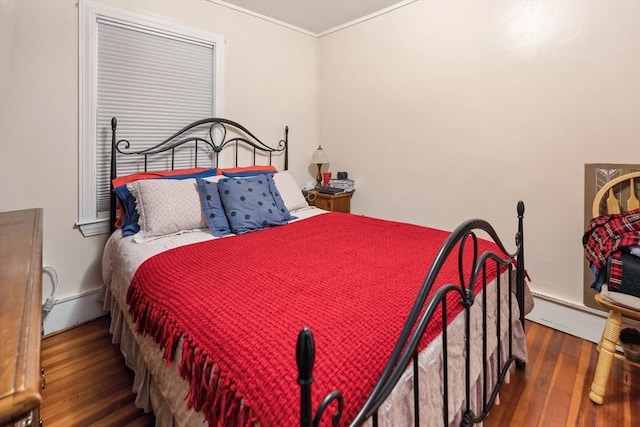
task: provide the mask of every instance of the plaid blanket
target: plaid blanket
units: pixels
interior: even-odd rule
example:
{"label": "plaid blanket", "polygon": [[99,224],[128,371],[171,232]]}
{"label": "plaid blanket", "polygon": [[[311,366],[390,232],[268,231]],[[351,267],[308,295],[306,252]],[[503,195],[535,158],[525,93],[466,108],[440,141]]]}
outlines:
{"label": "plaid blanket", "polygon": [[619,214],[603,215],[591,220],[586,230],[582,240],[585,251],[585,255],[593,270],[602,271],[610,260],[610,267],[608,283],[610,291],[621,291],[623,274],[622,255],[621,251],[636,246],[640,246],[640,208],[632,211]]}

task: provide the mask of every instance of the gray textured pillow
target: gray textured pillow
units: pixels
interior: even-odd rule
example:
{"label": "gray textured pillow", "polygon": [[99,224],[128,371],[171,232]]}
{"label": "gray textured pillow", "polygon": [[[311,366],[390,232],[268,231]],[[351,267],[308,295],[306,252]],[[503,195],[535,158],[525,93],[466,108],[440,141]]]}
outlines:
{"label": "gray textured pillow", "polygon": [[304,207],[308,207],[308,204],[304,197],[293,176],[289,171],[283,171],[274,174],[273,179],[276,187],[281,196],[286,207],[290,212]]}
{"label": "gray textured pillow", "polygon": [[207,229],[207,222],[204,215],[195,179],[174,180],[150,179],[127,184],[128,188],[136,200],[136,210],[139,215],[140,232],[135,235],[134,240],[138,242],[142,242],[163,236],[198,230]]}

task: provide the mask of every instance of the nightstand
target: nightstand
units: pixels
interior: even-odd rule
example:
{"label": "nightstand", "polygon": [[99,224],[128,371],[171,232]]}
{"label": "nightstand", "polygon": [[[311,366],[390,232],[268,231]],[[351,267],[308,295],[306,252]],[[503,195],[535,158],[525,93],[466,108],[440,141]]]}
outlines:
{"label": "nightstand", "polygon": [[309,191],[303,190],[303,194],[310,206],[314,206],[321,209],[329,211],[337,212],[350,213],[350,201],[354,191],[335,194],[331,194],[321,193],[314,190]]}

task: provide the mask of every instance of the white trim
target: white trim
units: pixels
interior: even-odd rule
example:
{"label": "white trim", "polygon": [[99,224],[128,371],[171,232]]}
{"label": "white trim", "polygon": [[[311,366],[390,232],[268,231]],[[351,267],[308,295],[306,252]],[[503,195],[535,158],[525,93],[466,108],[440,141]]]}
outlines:
{"label": "white trim", "polygon": [[[571,303],[543,294],[532,292],[535,304],[533,311],[526,316],[528,320],[541,324],[560,331],[595,343],[599,341],[606,319],[606,313],[586,306]],[[94,289],[63,298],[57,300],[53,308],[44,321],[45,334],[61,331],[102,316],[107,313],[103,310],[102,293],[102,286]]]}
{"label": "white trim", "polygon": [[232,9],[242,13],[247,14],[252,16],[272,23],[316,38],[318,37],[318,34],[273,18],[263,15],[258,13],[227,2],[220,0],[206,0],[218,5]]}
{"label": "white trim", "polygon": [[370,14],[335,27],[322,32],[317,35],[317,37],[321,37],[344,29],[361,23],[385,14],[414,2],[418,0],[405,0]]}
{"label": "white trim", "polygon": [[106,217],[105,219],[99,219],[91,221],[77,222],[76,225],[80,230],[84,237],[88,237],[103,234],[110,232],[109,221]]}
{"label": "white trim", "polygon": [[577,337],[596,343],[600,340],[606,320],[607,313],[582,305],[575,304],[540,293],[532,292],[535,305],[533,310],[525,317],[529,320]]}
{"label": "white trim", "polygon": [[[91,160],[95,155],[95,150],[92,154],[91,147],[95,147],[95,143],[86,148],[83,142],[86,137],[91,138],[89,122],[95,124],[95,110],[92,114],[91,109],[82,107],[86,105],[94,105],[93,98],[95,91],[95,84],[89,81],[90,76],[95,75],[95,70],[91,71],[91,52],[94,51],[93,43],[96,39],[94,25],[90,25],[92,12],[91,3],[84,0],[79,0],[79,24],[79,95],[79,132],[78,136],[79,144],[79,187],[78,220],[77,224],[84,224],[92,206],[96,206],[95,191],[95,177]],[[93,175],[94,179],[89,178]]]}
{"label": "white trim", "polygon": [[73,327],[79,324],[87,322],[105,315],[106,313],[103,309],[103,288],[99,287],[94,289],[63,298],[56,301],[52,309],[43,320],[44,333],[45,335],[65,330]]}
{"label": "white trim", "polygon": [[318,38],[358,24],[382,15],[417,1],[418,0],[405,0],[378,11],[372,13],[363,17],[353,20],[341,25],[331,28],[320,33],[316,33],[261,14],[221,0],[207,0],[211,2],[252,16],[284,27],[310,36]]}
{"label": "white trim", "polygon": [[99,18],[123,23],[137,27],[156,29],[164,33],[173,34],[178,38],[188,38],[215,46],[214,55],[214,110],[212,114],[218,117],[224,117],[224,66],[225,40],[222,36],[163,20],[155,17],[142,15],[99,3],[92,0],[79,0],[79,136],[79,187],[78,220],[76,224],[85,237],[110,231],[108,225],[102,224],[109,219],[95,217],[96,203],[96,173],[95,168],[96,146],[96,110],[85,106],[95,106],[97,86],[95,79],[97,73],[96,48],[97,39],[95,22]]}

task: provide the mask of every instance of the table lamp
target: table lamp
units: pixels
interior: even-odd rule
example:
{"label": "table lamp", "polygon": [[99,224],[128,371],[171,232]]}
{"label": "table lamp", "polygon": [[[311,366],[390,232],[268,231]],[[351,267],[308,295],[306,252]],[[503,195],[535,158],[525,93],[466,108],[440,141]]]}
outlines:
{"label": "table lamp", "polygon": [[328,163],[329,161],[328,157],[326,153],[319,144],[319,146],[314,152],[312,156],[311,162],[317,164],[318,168],[316,179],[318,186],[322,181],[322,175],[321,170],[322,164]]}

